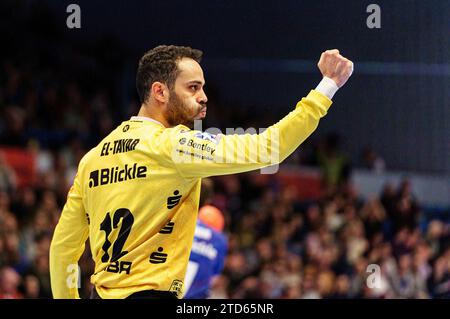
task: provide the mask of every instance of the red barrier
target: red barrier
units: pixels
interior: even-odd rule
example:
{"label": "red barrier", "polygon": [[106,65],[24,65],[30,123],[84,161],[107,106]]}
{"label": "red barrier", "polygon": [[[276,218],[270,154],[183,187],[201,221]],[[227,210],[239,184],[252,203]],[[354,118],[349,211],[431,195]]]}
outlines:
{"label": "red barrier", "polygon": [[297,198],[303,200],[318,200],[322,195],[322,188],[321,177],[319,172],[313,172],[300,170],[296,171],[281,170],[276,176],[284,187],[290,186],[295,188],[297,193]]}
{"label": "red barrier", "polygon": [[20,148],[6,147],[2,147],[0,150],[0,156],[3,156],[9,166],[15,171],[17,179],[17,186],[20,188],[28,186],[33,186],[36,182],[37,175],[36,172],[36,158],[35,154],[29,151]]}

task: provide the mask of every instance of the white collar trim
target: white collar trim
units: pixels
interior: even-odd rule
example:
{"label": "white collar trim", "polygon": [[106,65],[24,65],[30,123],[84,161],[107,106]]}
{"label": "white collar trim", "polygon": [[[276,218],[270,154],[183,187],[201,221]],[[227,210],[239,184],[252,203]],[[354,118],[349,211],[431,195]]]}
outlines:
{"label": "white collar trim", "polygon": [[162,123],[151,118],[142,116],[132,116],[130,120],[138,120],[154,122],[154,123],[164,126]]}

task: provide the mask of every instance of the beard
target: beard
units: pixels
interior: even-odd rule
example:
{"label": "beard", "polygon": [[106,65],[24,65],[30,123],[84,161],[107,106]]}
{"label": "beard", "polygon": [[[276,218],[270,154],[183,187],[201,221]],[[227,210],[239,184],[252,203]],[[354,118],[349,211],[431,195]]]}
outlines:
{"label": "beard", "polygon": [[186,103],[176,94],[174,90],[170,90],[170,96],[164,116],[171,127],[181,124],[193,129],[194,125],[194,121],[196,117],[200,111],[205,105],[198,104],[193,107],[191,107]]}

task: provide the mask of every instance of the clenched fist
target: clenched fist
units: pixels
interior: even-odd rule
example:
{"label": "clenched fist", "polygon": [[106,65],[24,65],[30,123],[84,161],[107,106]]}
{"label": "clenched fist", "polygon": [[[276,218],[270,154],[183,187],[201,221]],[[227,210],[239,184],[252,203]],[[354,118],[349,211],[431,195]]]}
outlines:
{"label": "clenched fist", "polygon": [[318,63],[318,67],[324,77],[327,77],[331,79],[336,83],[339,88],[343,86],[350,77],[353,71],[353,62],[342,56],[337,49],[334,49],[323,52]]}

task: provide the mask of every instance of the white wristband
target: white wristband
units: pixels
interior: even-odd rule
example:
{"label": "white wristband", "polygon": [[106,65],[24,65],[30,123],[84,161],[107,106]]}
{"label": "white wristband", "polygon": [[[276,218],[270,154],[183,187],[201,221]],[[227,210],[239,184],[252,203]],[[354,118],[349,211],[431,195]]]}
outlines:
{"label": "white wristband", "polygon": [[337,91],[339,89],[336,83],[331,79],[327,77],[323,77],[323,78],[316,88],[315,90],[325,95],[330,99],[332,99],[334,95]]}

